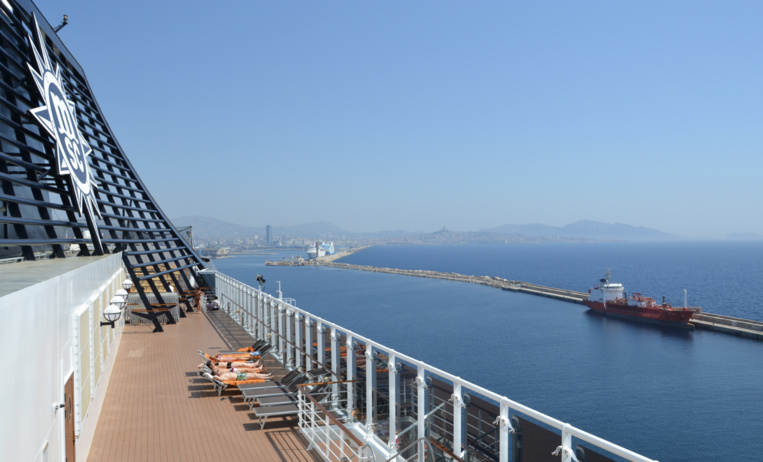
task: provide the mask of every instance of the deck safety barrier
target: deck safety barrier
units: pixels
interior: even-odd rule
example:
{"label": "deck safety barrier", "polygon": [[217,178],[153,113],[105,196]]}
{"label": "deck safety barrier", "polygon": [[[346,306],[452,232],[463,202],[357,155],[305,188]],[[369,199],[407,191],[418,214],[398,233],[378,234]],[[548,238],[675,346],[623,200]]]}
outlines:
{"label": "deck safety barrier", "polygon": [[520,462],[530,460],[559,460],[566,462],[587,460],[649,462],[653,460],[563,422],[357,334],[216,271],[216,291],[223,309],[256,339],[268,339],[273,346],[271,353],[290,369],[310,370],[321,365],[331,373],[330,399],[322,404],[305,395],[301,401],[300,429],[326,460],[396,460],[400,461],[449,460],[505,462]]}
{"label": "deck safety barrier", "polygon": [[[367,443],[361,440],[349,429],[345,425],[337,415],[341,415],[341,410],[347,401],[346,395],[344,399],[337,399],[332,395],[327,408],[313,394],[305,392],[304,388],[300,384],[299,397],[299,422],[300,432],[309,440],[308,450],[316,450],[324,459],[334,461],[354,461],[363,462],[375,460],[375,455]],[[340,388],[346,393],[347,387],[347,382],[338,382]]]}

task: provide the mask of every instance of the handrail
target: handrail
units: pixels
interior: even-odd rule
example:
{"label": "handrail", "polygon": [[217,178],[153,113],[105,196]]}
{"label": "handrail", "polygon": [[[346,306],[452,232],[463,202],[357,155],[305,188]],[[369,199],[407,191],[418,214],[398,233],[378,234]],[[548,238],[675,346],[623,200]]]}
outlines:
{"label": "handrail", "polygon": [[[285,336],[281,335],[276,331],[269,332],[271,339],[274,337],[282,339],[287,345],[290,345],[310,358],[312,362],[317,364],[327,370],[329,374],[338,378],[342,377],[328,368],[328,364],[323,363],[314,358],[312,355],[305,351],[298,345],[286,338]],[[238,310],[242,311],[248,315],[254,320],[259,323],[265,325],[266,322],[239,304],[231,298],[225,295],[221,295],[222,299],[238,308]]]}
{"label": "handrail", "polygon": [[458,461],[463,462],[465,461],[456,455],[449,449],[445,446],[439,442],[431,438],[430,437],[430,442],[439,449],[446,453],[448,456]]}
{"label": "handrail", "polygon": [[[615,455],[625,458],[631,461],[646,462],[655,462],[651,459],[643,456],[616,444],[561,421],[555,418],[480,386],[449,373],[441,369],[385,346],[379,343],[311,313],[289,304],[266,293],[222,273],[216,271],[217,276],[222,284],[232,286],[233,289],[245,287],[253,292],[258,301],[263,300],[269,303],[275,302],[280,306],[286,306],[290,309],[326,327],[338,330],[353,339],[377,350],[383,350],[387,355],[395,357],[396,362],[403,362],[426,373],[435,375],[469,390],[475,394],[481,395],[483,399],[493,402],[513,412],[521,413],[559,431],[560,439],[565,436],[571,436],[592,444]],[[272,335],[281,337],[278,333],[273,331],[269,326],[258,319]]]}
{"label": "handrail", "polygon": [[[316,407],[328,417],[330,421],[334,424],[350,439],[356,444],[360,447],[365,444],[360,440],[346,428],[342,422],[337,419],[325,408],[314,398],[307,393],[303,392],[302,391],[302,395],[312,402],[312,404]],[[339,382],[329,382],[330,384],[337,383],[350,383],[347,381],[343,381]],[[304,385],[298,385],[299,387]]]}
{"label": "handrail", "polygon": [[[408,449],[421,442],[427,443],[431,452],[431,443],[427,437],[421,437],[411,443],[407,446],[399,450],[395,453],[389,458],[384,460],[383,462],[389,462],[395,459],[402,453]],[[460,461],[462,459],[456,458]]]}

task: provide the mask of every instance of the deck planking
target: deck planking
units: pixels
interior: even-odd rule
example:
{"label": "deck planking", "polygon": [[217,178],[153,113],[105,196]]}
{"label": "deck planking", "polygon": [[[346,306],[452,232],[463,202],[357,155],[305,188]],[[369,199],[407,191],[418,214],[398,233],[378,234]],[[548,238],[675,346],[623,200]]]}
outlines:
{"label": "deck planking", "polygon": [[[87,461],[184,461],[247,460],[292,462],[321,460],[318,456],[307,451],[305,442],[298,430],[295,417],[269,420],[263,431],[236,389],[227,389],[220,398],[211,383],[196,374],[196,368],[202,361],[196,350],[210,353],[249,345],[254,341],[222,311],[190,314],[177,324],[163,326],[166,332],[153,334],[151,326],[125,326],[121,343]],[[276,369],[278,362],[266,357],[265,365],[280,378],[285,371]]]}

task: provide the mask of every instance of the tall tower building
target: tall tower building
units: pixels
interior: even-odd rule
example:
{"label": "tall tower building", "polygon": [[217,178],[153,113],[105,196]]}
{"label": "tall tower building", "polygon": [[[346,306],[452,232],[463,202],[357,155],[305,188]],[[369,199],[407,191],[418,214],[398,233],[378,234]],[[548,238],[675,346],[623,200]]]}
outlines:
{"label": "tall tower building", "polygon": [[272,226],[270,225],[266,225],[266,245],[271,246],[272,244]]}

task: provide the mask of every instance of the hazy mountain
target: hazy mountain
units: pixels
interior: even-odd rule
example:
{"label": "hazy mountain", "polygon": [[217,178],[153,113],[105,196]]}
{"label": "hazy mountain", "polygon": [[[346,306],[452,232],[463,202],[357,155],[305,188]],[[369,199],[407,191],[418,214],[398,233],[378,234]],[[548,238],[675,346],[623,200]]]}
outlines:
{"label": "hazy mountain", "polygon": [[325,222],[318,222],[314,223],[309,223],[290,226],[273,226],[273,231],[274,235],[293,238],[338,239],[344,239],[351,238],[357,233],[348,232],[331,223]]}
{"label": "hazy mountain", "polygon": [[405,231],[384,231],[369,233],[361,233],[344,230],[331,223],[325,222],[318,222],[289,226],[273,226],[273,235],[289,238],[307,238],[329,240],[356,239],[386,239],[406,235],[412,233]]}
{"label": "hazy mountain", "polygon": [[560,227],[538,224],[516,225],[505,225],[494,228],[481,230],[485,232],[531,236],[554,236],[573,239],[633,241],[659,241],[680,239],[680,237],[649,228],[634,226],[620,223],[610,224],[588,220],[582,220]]}
{"label": "hazy mountain", "polygon": [[514,235],[537,236],[550,236],[559,234],[559,227],[557,227],[541,224],[527,224],[521,225],[507,224],[495,228],[483,229],[479,231],[482,232]]}
{"label": "hazy mountain", "polygon": [[754,233],[734,233],[726,236],[726,239],[731,240],[748,241],[752,241],[763,240],[763,235],[758,234]]}
{"label": "hazy mountain", "polygon": [[[375,233],[357,233],[344,230],[331,223],[325,222],[317,222],[290,226],[272,225],[272,232],[274,237],[285,238],[295,238],[335,240],[346,239],[388,239],[410,234],[410,232],[400,230],[394,231],[383,231]],[[194,236],[202,238],[243,239],[256,235],[263,237],[266,231],[265,226],[255,227],[236,224],[204,216],[186,216],[172,219],[173,224],[177,227],[192,226]]]}
{"label": "hazy mountain", "polygon": [[211,238],[236,239],[241,239],[258,235],[264,235],[265,231],[265,227],[252,227],[240,225],[208,217],[200,216],[186,216],[182,217],[170,219],[176,227],[193,226],[193,233],[194,237]]}
{"label": "hazy mountain", "polygon": [[[538,224],[513,225],[509,224],[479,231],[459,232],[444,230],[433,233],[412,232],[400,230],[371,233],[359,233],[344,230],[331,223],[319,222],[288,226],[273,225],[273,236],[284,238],[296,238],[334,240],[353,239],[384,240],[399,240],[403,238],[410,243],[415,241],[451,243],[462,242],[508,242],[517,240],[507,239],[508,236],[520,236],[530,238],[543,238],[554,241],[575,240],[638,241],[659,241],[680,239],[679,237],[653,229],[618,223],[610,224],[587,220],[582,220],[560,227]],[[171,220],[177,227],[192,226],[194,237],[206,238],[242,239],[256,235],[265,236],[265,226],[257,227],[245,226],[203,216],[187,216]]]}

